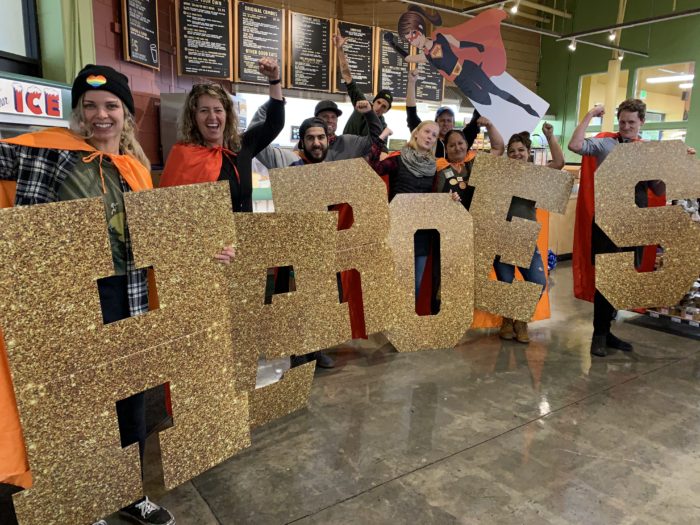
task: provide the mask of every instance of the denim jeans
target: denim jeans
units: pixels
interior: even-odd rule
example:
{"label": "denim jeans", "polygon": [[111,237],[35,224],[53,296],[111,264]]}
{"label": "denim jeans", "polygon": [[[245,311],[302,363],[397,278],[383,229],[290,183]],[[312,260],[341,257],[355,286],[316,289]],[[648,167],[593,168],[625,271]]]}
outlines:
{"label": "denim jeans", "polygon": [[[547,282],[547,280],[542,259],[538,248],[536,248],[528,268],[517,267],[526,281],[540,285],[541,289],[540,296],[544,292]],[[514,265],[502,263],[499,257],[494,263],[494,267],[498,280],[503,282],[512,283],[515,276],[515,269]]]}

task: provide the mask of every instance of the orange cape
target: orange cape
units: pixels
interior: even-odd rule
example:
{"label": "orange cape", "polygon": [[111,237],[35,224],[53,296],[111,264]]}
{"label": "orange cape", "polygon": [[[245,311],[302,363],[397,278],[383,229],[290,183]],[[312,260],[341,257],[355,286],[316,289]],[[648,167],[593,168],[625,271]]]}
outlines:
{"label": "orange cape", "polygon": [[[595,207],[594,194],[594,174],[598,167],[596,157],[583,155],[582,160],[579,190],[577,199],[572,260],[574,287],[574,297],[592,302],[595,294],[595,267],[592,262],[592,231]],[[641,264],[637,271],[653,271],[655,263],[656,246],[646,246],[644,250]],[[657,196],[648,189],[648,207],[664,206],[666,202],[665,196]],[[594,138],[614,138],[619,137],[619,133],[607,132],[601,132]]]}
{"label": "orange cape", "polygon": [[[32,480],[27,461],[24,441],[11,378],[9,364],[4,345],[4,338],[0,331],[0,481],[30,489]],[[45,131],[26,134],[1,141],[7,143],[35,148],[93,152],[99,157],[100,152],[90,145],[82,138],[63,128],[52,128]],[[149,171],[133,157],[126,155],[101,154],[111,159],[133,192],[152,188],[152,181]],[[11,207],[14,201],[16,184],[14,181],[3,181],[0,185],[0,208]]]}
{"label": "orange cape", "polygon": [[[450,35],[459,41],[468,41],[484,45],[483,53],[472,47],[466,48],[452,48],[452,50],[462,62],[466,60],[480,65],[488,77],[501,75],[506,70],[507,58],[500,31],[500,23],[507,17],[507,13],[499,9],[490,9],[463,23],[450,28],[441,28],[433,33],[431,38],[435,38],[437,34]],[[451,72],[439,71],[447,79]]]}
{"label": "orange cape", "polygon": [[[173,146],[170,152],[162,175],[160,180],[159,187],[177,186],[217,181],[220,175],[224,155],[230,158],[236,156],[233,152],[223,147],[211,148],[192,144],[178,143]],[[239,178],[238,171],[235,170],[236,177]]]}

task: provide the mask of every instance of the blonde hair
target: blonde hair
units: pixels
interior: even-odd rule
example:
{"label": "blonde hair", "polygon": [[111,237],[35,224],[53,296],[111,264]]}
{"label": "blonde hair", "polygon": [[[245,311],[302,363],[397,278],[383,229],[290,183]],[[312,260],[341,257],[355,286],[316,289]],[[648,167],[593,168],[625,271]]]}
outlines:
{"label": "blonde hair", "polygon": [[[124,124],[120,136],[119,148],[120,154],[127,154],[132,156],[150,171],[151,165],[141,146],[136,137],[136,127],[135,118],[119,98],[124,114]],[[76,106],[72,111],[71,118],[71,129],[78,135],[88,141],[93,137],[93,131],[91,126],[86,120],[82,104],[84,95],[81,95]]]}
{"label": "blonde hair", "polygon": [[224,141],[223,146],[235,152],[240,151],[241,141],[238,129],[238,119],[230,96],[223,87],[217,84],[199,84],[193,86],[187,96],[180,119],[180,127],[179,132],[181,140],[186,143],[207,146],[196,122],[197,102],[201,96],[207,95],[216,99],[221,103],[226,114],[226,118],[223,135]]}
{"label": "blonde hair", "polygon": [[[429,120],[425,120],[420,123],[413,131],[406,145],[412,149],[417,150],[417,135],[420,130],[429,125],[436,126],[439,130],[439,125],[435,121]],[[430,152],[433,157],[435,156],[435,151],[437,143],[437,139]]]}

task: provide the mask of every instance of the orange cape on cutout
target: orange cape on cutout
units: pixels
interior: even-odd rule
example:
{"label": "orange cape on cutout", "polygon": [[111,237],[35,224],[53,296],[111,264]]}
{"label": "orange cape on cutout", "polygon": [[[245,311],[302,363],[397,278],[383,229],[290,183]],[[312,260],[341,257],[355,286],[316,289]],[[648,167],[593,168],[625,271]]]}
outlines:
{"label": "orange cape on cutout", "polygon": [[[4,345],[4,338],[0,332],[0,481],[29,489],[32,484],[18,412],[10,372],[9,364]],[[25,134],[1,141],[11,144],[46,149],[93,152],[100,153],[82,138],[63,128],[52,128],[41,132]],[[121,175],[133,191],[138,191],[152,188],[152,181],[149,171],[133,157],[126,155],[117,155],[103,154],[112,160]],[[12,207],[14,202],[16,183],[12,181],[0,181],[0,208]]]}
{"label": "orange cape on cutout", "polygon": [[[198,183],[215,182],[219,179],[224,154],[228,157],[235,157],[234,152],[222,147],[211,148],[192,144],[176,143],[170,151],[165,168],[160,180],[159,187],[164,187],[186,185]],[[239,172],[235,169],[236,178]]]}
{"label": "orange cape on cutout", "polygon": [[[594,174],[598,167],[596,158],[591,156],[582,156],[580,182],[576,210],[576,216],[572,260],[574,287],[574,296],[580,299],[592,302],[595,294],[595,267],[592,262],[592,231],[595,207],[594,194]],[[636,270],[645,272],[654,270],[656,251],[656,246],[648,246],[644,248],[641,266]],[[648,207],[664,206],[666,202],[665,195],[658,196],[648,189]],[[618,138],[620,133],[606,132],[601,132],[594,138]]]}
{"label": "orange cape on cutout", "polygon": [[[490,77],[499,75],[506,71],[507,58],[500,31],[500,22],[508,17],[505,11],[498,9],[490,9],[463,23],[450,28],[440,28],[432,33],[431,38],[435,38],[437,34],[449,35],[460,41],[468,41],[483,45],[484,49],[482,53],[473,47],[463,48],[451,48],[462,62],[466,60],[481,66],[486,75]],[[448,77],[451,72],[439,71],[443,76]]]}

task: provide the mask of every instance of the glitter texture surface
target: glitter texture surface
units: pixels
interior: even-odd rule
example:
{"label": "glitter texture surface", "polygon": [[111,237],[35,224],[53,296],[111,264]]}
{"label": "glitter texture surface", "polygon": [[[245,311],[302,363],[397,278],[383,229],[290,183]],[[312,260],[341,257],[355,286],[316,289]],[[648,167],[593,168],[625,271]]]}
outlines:
{"label": "glitter texture surface", "polygon": [[113,273],[102,199],[88,199],[0,211],[0,320],[5,334],[13,381],[35,486],[15,496],[15,506],[21,523],[89,523],[141,497],[141,483],[137,444],[121,449],[114,402],[163,383],[170,382],[175,425],[161,436],[165,482],[168,488],[184,482],[227,458],[250,443],[247,393],[235,392],[226,269],[213,260],[213,254],[232,239],[233,229],[227,185],[202,185],[124,195],[137,266],[154,265],[161,309],[106,325],[102,321],[96,279]]}
{"label": "glitter texture surface", "polygon": [[[473,235],[472,218],[462,205],[453,201],[447,193],[431,194],[402,194],[395,196],[390,205],[391,223],[389,242],[395,255],[395,265],[399,292],[398,301],[392,306],[397,313],[398,321],[388,333],[391,343],[401,352],[454,347],[471,324],[473,311]],[[441,306],[438,314],[429,316],[418,316],[415,311],[414,270],[414,232],[420,229],[437,229],[440,234],[441,286]]]}
{"label": "glitter texture surface", "polygon": [[677,303],[690,288],[700,272],[700,224],[694,222],[677,206],[639,208],[635,202],[635,186],[641,181],[662,180],[666,186],[666,200],[700,198],[700,161],[686,153],[687,146],[679,141],[624,143],[615,148],[596,172],[595,181],[595,221],[619,248],[659,244],[664,249],[663,266],[659,271],[640,273],[634,269],[634,252],[596,255],[596,286],[616,308],[621,309],[672,305]]}
{"label": "glitter texture surface", "polygon": [[270,385],[255,390],[251,393],[250,406],[250,428],[255,428],[299,410],[307,405],[313,379],[315,367],[315,360],[303,365],[289,369],[279,381]]}
{"label": "glitter texture surface", "polygon": [[510,284],[492,280],[488,278],[496,256],[500,255],[503,262],[528,268],[535,248],[540,227],[537,222],[515,217],[510,221],[506,221],[513,196],[534,201],[537,207],[556,213],[564,213],[571,191],[574,178],[572,174],[534,164],[486,154],[478,154],[475,160],[469,183],[476,187],[470,210],[474,220],[475,257],[475,307],[493,313],[511,318],[530,321],[539,299],[541,288],[535,284],[516,280]]}
{"label": "glitter texture surface", "polygon": [[[238,255],[231,265],[232,273],[231,290],[235,349],[236,379],[240,390],[251,391],[255,388],[255,367],[259,356],[270,358],[304,354],[339,344],[351,338],[347,304],[339,304],[334,255],[336,240],[336,216],[326,212],[239,214],[235,216],[237,236],[236,247]],[[272,304],[264,304],[268,268],[293,266],[297,291],[272,295]]]}

